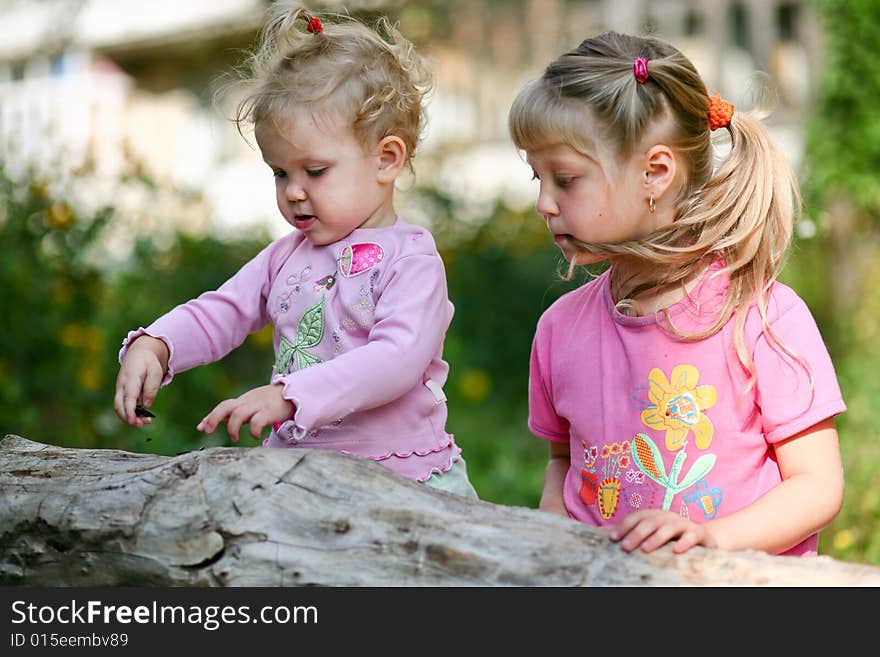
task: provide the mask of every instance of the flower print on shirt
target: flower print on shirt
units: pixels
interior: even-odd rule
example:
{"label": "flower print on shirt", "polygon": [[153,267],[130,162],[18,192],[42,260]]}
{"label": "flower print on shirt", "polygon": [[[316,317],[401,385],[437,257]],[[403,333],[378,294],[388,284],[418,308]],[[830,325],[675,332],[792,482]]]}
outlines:
{"label": "flower print on shirt", "polygon": [[621,480],[620,475],[630,467],[631,462],[630,449],[630,441],[626,440],[603,445],[600,452],[598,468],[601,470],[602,480],[598,482],[596,492],[598,509],[601,516],[607,520],[614,516],[620,497]]}
{"label": "flower print on shirt", "polygon": [[704,517],[708,520],[714,519],[717,514],[723,498],[723,494],[720,487],[715,486],[710,489],[708,484],[704,478],[696,482],[695,489],[686,494],[683,498],[684,504],[696,503],[703,513]]}
{"label": "flower print on shirt", "polygon": [[579,490],[579,495],[584,504],[591,505],[596,501],[598,480],[595,464],[599,454],[599,448],[595,445],[587,445],[585,441],[581,441],[582,448],[584,456],[581,472],[582,481]]}
{"label": "flower print on shirt", "polygon": [[711,443],[714,432],[714,427],[711,421],[702,411],[713,406],[717,400],[717,393],[715,387],[711,385],[698,386],[699,373],[696,367],[684,364],[674,367],[669,381],[662,370],[654,368],[650,371],[648,396],[652,404],[643,410],[641,416],[642,422],[652,429],[666,429],[665,446],[670,451],[676,451],[682,448],[690,431],[694,431],[697,449],[707,449]]}
{"label": "flower print on shirt", "polygon": [[632,458],[637,467],[641,470],[651,479],[665,488],[665,493],[662,505],[662,510],[669,510],[675,495],[685,490],[698,481],[704,478],[714,466],[716,459],[715,454],[705,454],[699,457],[682,480],[678,480],[687,457],[685,449],[686,443],[682,445],[682,449],[678,450],[667,475],[662,454],[660,450],[652,440],[645,433],[637,433],[634,437],[631,444],[631,452]]}

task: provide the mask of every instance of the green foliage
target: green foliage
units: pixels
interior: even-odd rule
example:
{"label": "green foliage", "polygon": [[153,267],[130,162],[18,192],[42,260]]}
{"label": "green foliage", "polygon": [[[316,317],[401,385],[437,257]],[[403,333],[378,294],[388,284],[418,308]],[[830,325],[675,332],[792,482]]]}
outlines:
{"label": "green foliage", "polygon": [[257,333],[223,362],[181,374],[174,383],[172,395],[163,390],[154,407],[159,418],[144,432],[129,428],[117,419],[112,407],[118,350],[128,330],[148,323],[178,303],[216,287],[267,243],[266,237],[228,245],[212,238],[196,239],[178,233],[169,248],[161,249],[146,239],[138,243],[127,271],[113,275],[98,266],[102,233],[114,217],[112,209],[104,209],[92,217],[84,217],[63,200],[54,198],[40,179],[17,185],[0,169],[0,286],[4,290],[0,304],[0,376],[4,386],[0,401],[0,430],[55,444],[86,447],[110,447],[167,454],[225,441],[223,435],[207,440],[193,428],[215,403],[265,382],[272,362],[271,336]]}
{"label": "green foliage", "polygon": [[822,73],[817,104],[813,112],[807,135],[808,162],[806,187],[808,206],[821,205],[835,193],[841,193],[858,208],[869,211],[876,220],[880,185],[880,178],[876,173],[880,165],[880,123],[877,119],[877,104],[880,99],[880,75],[876,62],[876,44],[880,43],[880,19],[876,0],[815,0],[825,42]]}
{"label": "green foliage", "polygon": [[[874,283],[880,275],[876,252],[880,237],[880,144],[880,124],[875,117],[880,95],[880,76],[876,64],[875,46],[880,40],[880,16],[876,0],[814,0],[824,39],[820,88],[808,123],[803,183],[806,214],[819,225],[818,237],[800,243],[786,271],[786,277],[807,300],[828,343],[848,410],[836,419],[847,484],[843,507],[837,518],[820,536],[820,551],[845,560],[880,563],[880,496],[876,484],[876,469],[880,459],[880,445],[876,440],[880,427],[876,410],[880,387],[876,373],[880,367],[880,354],[876,348],[880,335],[880,291]],[[846,295],[849,289],[861,290],[856,299]],[[843,279],[844,285],[835,288],[834,281]]]}
{"label": "green foliage", "polygon": [[98,269],[87,260],[88,252],[109,217],[107,210],[87,219],[80,216],[64,201],[50,199],[44,182],[36,180],[28,184],[16,185],[0,170],[0,242],[2,249],[0,260],[0,287],[3,291],[0,309],[0,379],[3,383],[3,393],[0,397],[0,430],[57,438],[65,435],[92,436],[92,411],[105,393],[105,374],[97,364],[106,350],[104,330],[93,320],[104,291],[104,281]]}

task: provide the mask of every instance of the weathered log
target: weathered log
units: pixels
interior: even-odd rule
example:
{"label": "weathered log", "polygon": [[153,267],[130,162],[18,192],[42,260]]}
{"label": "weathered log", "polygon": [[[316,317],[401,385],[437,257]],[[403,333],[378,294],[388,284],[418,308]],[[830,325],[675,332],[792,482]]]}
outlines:
{"label": "weathered log", "polygon": [[0,443],[0,584],[38,586],[681,586],[830,586],[880,585],[880,568],[821,557],[795,558],[697,548],[677,556],[667,547],[650,554],[627,554],[596,529],[533,509],[468,500],[401,478],[375,462],[325,450],[276,450],[215,447],[171,457],[104,449],[59,448],[9,434]]}

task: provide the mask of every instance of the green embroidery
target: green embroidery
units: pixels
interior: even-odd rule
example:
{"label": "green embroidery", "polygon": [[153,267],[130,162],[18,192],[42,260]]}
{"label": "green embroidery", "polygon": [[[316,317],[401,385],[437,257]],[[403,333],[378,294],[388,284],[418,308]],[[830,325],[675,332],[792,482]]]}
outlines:
{"label": "green embroidery", "polygon": [[304,350],[315,347],[322,341],[324,328],[323,315],[324,296],[321,299],[306,311],[299,320],[294,343],[283,336],[279,345],[279,352],[274,369],[278,373],[287,373],[295,356],[298,371],[322,362],[321,358]]}
{"label": "green embroidery", "polygon": [[705,477],[714,466],[716,459],[715,454],[705,454],[698,458],[683,480],[679,482],[678,478],[687,455],[682,448],[676,455],[668,475],[666,474],[663,459],[659,449],[645,433],[636,433],[631,445],[631,453],[636,464],[650,478],[666,489],[662,507],[665,511],[670,509],[673,498],[676,494],[688,488],[699,480]]}

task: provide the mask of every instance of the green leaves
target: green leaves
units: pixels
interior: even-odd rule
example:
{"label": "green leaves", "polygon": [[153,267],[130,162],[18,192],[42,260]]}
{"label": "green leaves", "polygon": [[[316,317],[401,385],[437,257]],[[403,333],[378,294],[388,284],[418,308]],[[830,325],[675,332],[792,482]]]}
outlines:
{"label": "green leaves", "polygon": [[685,490],[698,481],[706,476],[715,464],[716,458],[715,454],[705,454],[700,456],[682,480],[679,481],[679,476],[687,456],[683,448],[677,452],[668,475],[666,473],[662,454],[654,442],[645,433],[637,433],[631,444],[631,454],[636,465],[650,478],[666,489],[662,508],[668,511],[675,494]]}
{"label": "green leaves", "polygon": [[304,350],[315,347],[322,341],[324,327],[323,314],[324,296],[304,313],[298,323],[294,343],[284,337],[280,340],[278,357],[274,368],[276,373],[285,374],[289,371],[292,360],[296,357],[297,369],[300,370],[322,362],[321,358]]}
{"label": "green leaves", "polygon": [[880,201],[880,179],[875,175],[880,163],[880,125],[876,119],[878,99],[880,95],[880,76],[876,64],[876,44],[880,42],[880,24],[876,0],[820,0],[815,3],[825,39],[818,97],[807,131],[805,193],[816,204],[824,204],[824,200],[843,194],[855,207],[876,215]]}

